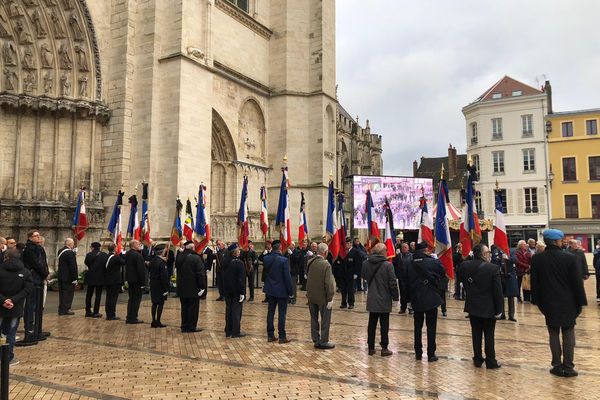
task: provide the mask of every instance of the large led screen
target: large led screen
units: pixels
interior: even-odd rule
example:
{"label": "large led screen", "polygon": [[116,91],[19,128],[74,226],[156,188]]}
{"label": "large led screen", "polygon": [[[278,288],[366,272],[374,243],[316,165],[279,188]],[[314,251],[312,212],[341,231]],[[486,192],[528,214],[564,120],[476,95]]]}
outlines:
{"label": "large led screen", "polygon": [[392,211],[395,229],[419,229],[420,221],[420,212],[419,205],[422,187],[431,212],[432,205],[432,188],[433,184],[431,178],[421,178],[390,176],[354,176],[354,211],[354,228],[367,228],[367,216],[365,208],[366,192],[370,189],[374,204],[375,213],[374,218],[382,230],[385,226],[385,215],[383,209],[386,197],[388,199]]}

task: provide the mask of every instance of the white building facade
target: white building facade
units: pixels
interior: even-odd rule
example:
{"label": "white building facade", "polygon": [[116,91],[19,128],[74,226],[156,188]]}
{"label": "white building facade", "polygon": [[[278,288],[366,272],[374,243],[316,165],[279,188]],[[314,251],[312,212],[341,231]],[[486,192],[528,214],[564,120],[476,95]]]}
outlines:
{"label": "white building facade", "polygon": [[[494,219],[496,181],[502,194],[505,211],[505,219],[510,246],[515,246],[518,240],[531,238],[538,239],[549,220],[547,156],[545,142],[545,126],[544,119],[547,109],[547,96],[544,92],[505,76],[475,101],[462,109],[466,121],[467,153],[479,172],[479,180],[476,184],[476,188],[481,194],[477,202],[478,210],[484,214],[486,218]],[[488,242],[493,243],[493,231]]]}

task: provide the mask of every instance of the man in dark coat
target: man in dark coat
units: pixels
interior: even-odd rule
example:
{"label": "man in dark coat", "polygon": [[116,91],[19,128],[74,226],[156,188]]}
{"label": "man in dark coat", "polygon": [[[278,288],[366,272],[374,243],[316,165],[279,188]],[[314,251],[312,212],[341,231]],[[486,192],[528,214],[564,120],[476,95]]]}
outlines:
{"label": "man in dark coat", "polygon": [[459,273],[460,266],[463,261],[462,252],[462,243],[459,243],[455,246],[452,258],[453,260],[454,278],[455,276],[454,283],[454,293],[453,297],[457,300],[464,300],[465,296],[464,289],[460,284]]}
{"label": "man in dark coat", "polygon": [[303,277],[303,264],[305,251],[302,251],[299,247],[295,248],[294,242],[292,242],[292,246],[288,249],[288,253],[291,248],[291,254],[289,254],[290,270],[293,288],[293,297],[290,302],[291,304],[295,304],[297,300],[297,289],[299,277],[302,275]]}
{"label": "man in dark coat", "polygon": [[151,328],[163,328],[167,326],[161,323],[161,319],[164,303],[168,296],[170,285],[168,272],[168,268],[166,263],[168,256],[164,245],[159,245],[153,250],[149,266],[149,281],[151,300],[151,313],[152,317]]}
{"label": "man in dark coat", "polygon": [[[508,316],[510,321],[516,322],[515,313],[515,299],[518,295],[518,285],[515,266],[513,259],[503,252],[499,247],[492,245],[490,249],[491,251],[491,262],[496,265],[500,272],[503,294],[508,300]],[[506,319],[504,299],[502,305],[502,313],[499,319],[504,320]]]}
{"label": "man in dark coat", "polygon": [[[261,254],[258,257],[257,268],[258,264],[262,264],[261,281],[263,282],[263,286],[266,279],[267,272],[266,267],[264,263],[264,259],[266,255],[270,254],[272,251],[272,241],[270,240],[266,240],[265,243],[265,248]],[[267,298],[265,294],[265,298],[262,301],[262,303],[267,303]]]}
{"label": "man in dark coat", "polygon": [[582,279],[587,280],[590,275],[584,251],[580,247],[580,241],[576,239],[570,239],[568,243],[569,243],[568,251],[576,257],[578,268],[580,271]]}
{"label": "man in dark coat", "polygon": [[125,263],[125,258],[123,254],[117,255],[115,253],[115,249],[116,247],[114,243],[110,243],[107,247],[108,252],[104,266],[105,270],[104,275],[104,284],[106,288],[106,299],[105,306],[106,320],[119,320],[120,318],[116,316],[116,306],[121,286],[122,286],[122,270]]}
{"label": "man in dark coat", "polygon": [[[503,298],[500,271],[497,265],[491,263],[491,253],[487,246],[480,244],[473,248],[474,259],[462,262],[461,271],[461,280],[466,292],[466,298],[464,310],[469,316],[471,326],[473,349],[474,353],[473,362],[476,367],[480,368],[484,361],[488,369],[495,369],[500,368],[495,356],[494,336],[496,320],[502,313]],[[485,336],[485,360],[482,355],[482,336]]]}
{"label": "man in dark coat", "polygon": [[373,248],[371,254],[363,264],[361,275],[363,279],[367,282],[368,287],[366,308],[369,313],[368,332],[368,355],[375,355],[375,338],[377,323],[379,322],[381,339],[380,344],[382,348],[381,353],[381,357],[391,356],[392,352],[388,349],[389,341],[388,335],[389,329],[389,316],[392,309],[393,301],[399,301],[399,293],[397,281],[392,264],[386,259],[387,249],[383,243],[378,243]]}
{"label": "man in dark coat", "polygon": [[413,260],[407,267],[405,274],[405,281],[407,285],[407,299],[414,313],[414,341],[415,357],[418,361],[422,359],[422,330],[424,321],[426,322],[427,330],[427,353],[429,362],[435,362],[439,358],[435,355],[436,347],[437,309],[442,303],[440,286],[445,276],[445,271],[440,261],[432,258],[426,254],[427,244],[423,242],[416,245],[416,249]]}
{"label": "man in dark coat", "polygon": [[223,285],[223,281],[222,270],[226,256],[227,250],[224,242],[220,239],[216,241],[216,266],[215,271],[216,283],[218,290],[219,296],[215,301],[224,301]]}
{"label": "man in dark coat", "polygon": [[9,249],[5,251],[3,263],[0,266],[0,333],[5,336],[9,345],[9,361],[11,365],[16,365],[19,361],[14,358],[14,354],[13,350],[16,337],[16,333],[20,318],[23,314],[25,299],[29,293],[33,290],[33,284],[30,270],[26,269],[20,259],[20,252],[15,249]]}
{"label": "man in dark coat", "polygon": [[249,292],[249,297],[248,301],[250,302],[254,301],[254,285],[255,283],[257,255],[252,241],[248,241],[248,250],[244,251],[241,257],[244,264],[245,269],[245,273],[247,277],[247,281]]}
{"label": "man in dark coat", "polygon": [[145,262],[141,252],[141,243],[137,240],[130,240],[130,250],[125,254],[126,268],[126,278],[128,285],[128,292],[129,298],[127,308],[126,324],[134,324],[143,323],[143,321],[138,319],[138,314],[140,305],[142,298],[142,285],[144,285],[146,281],[146,271]]}
{"label": "man in dark coat", "polygon": [[226,337],[239,338],[247,335],[240,331],[243,303],[245,296],[245,283],[246,269],[240,257],[241,250],[236,242],[228,247],[229,256],[223,266],[223,288],[226,306],[225,319],[225,333]]}
{"label": "man in dark coat", "polygon": [[78,279],[78,269],[76,257],[76,253],[73,251],[74,245],[74,240],[71,238],[67,238],[64,243],[64,247],[59,251],[57,256],[58,264],[59,301],[58,310],[58,315],[73,315],[75,312],[70,311],[74,295],[74,289]]}
{"label": "man in dark coat", "polygon": [[[102,292],[104,284],[104,275],[106,267],[106,262],[109,256],[108,254],[101,251],[101,245],[98,241],[91,244],[91,251],[86,256],[84,262],[88,269],[85,278],[87,287],[85,303],[86,309],[85,317],[100,318],[103,316],[99,312],[101,302]],[[95,300],[92,312],[92,299],[95,293]]]}
{"label": "man in dark coat", "polygon": [[28,295],[26,301],[24,315],[24,322],[25,336],[23,340],[23,344],[33,344],[39,340],[45,339],[41,334],[41,328],[43,312],[37,312],[43,309],[43,285],[49,274],[46,253],[41,245],[42,237],[38,230],[32,230],[28,232],[28,239],[24,249],[23,248],[21,259],[27,269],[31,272],[33,284],[33,289]]}
{"label": "man in dark coat", "polygon": [[274,334],[274,316],[276,308],[278,309],[278,324],[279,344],[290,343],[291,339],[287,338],[285,327],[288,300],[293,294],[289,263],[288,259],[282,255],[280,240],[275,240],[272,244],[272,252],[264,256],[264,267],[266,271],[266,275],[263,290],[267,296],[268,302],[267,329],[268,341],[273,342],[277,340]]}
{"label": "man in dark coat", "polygon": [[339,273],[339,280],[341,296],[341,303],[340,308],[344,308],[353,309],[355,301],[355,279],[360,275],[362,267],[362,255],[360,254],[358,249],[353,247],[351,238],[347,238],[345,244],[347,253],[345,258],[342,260],[341,269]]}
{"label": "man in dark coat", "polygon": [[181,332],[186,333],[200,332],[203,329],[197,328],[200,298],[206,290],[206,280],[202,258],[194,251],[194,243],[188,240],[184,245],[184,251],[178,254],[176,258],[177,282],[177,290],[181,305]]}
{"label": "man in dark coat", "polygon": [[[576,323],[576,319],[580,314],[583,306],[587,304],[583,283],[575,256],[561,250],[560,243],[564,236],[562,231],[554,229],[548,229],[543,232],[544,240],[547,246],[544,252],[539,253],[533,256],[532,261],[531,283],[532,289],[532,303],[536,305],[544,315],[548,329],[550,346],[552,354],[552,368],[550,372],[555,375],[565,377],[578,376],[573,364],[575,341],[575,334],[574,327]],[[562,331],[562,350],[559,335]]]}
{"label": "man in dark coat", "polygon": [[[400,307],[399,314],[405,314],[408,307],[406,282],[404,282],[405,273],[407,266],[413,260],[413,255],[410,251],[408,243],[404,242],[405,243],[401,243],[399,251],[396,252],[396,256],[393,260],[394,270],[398,281],[398,285],[400,293]],[[412,309],[410,309],[409,314],[413,313]]]}

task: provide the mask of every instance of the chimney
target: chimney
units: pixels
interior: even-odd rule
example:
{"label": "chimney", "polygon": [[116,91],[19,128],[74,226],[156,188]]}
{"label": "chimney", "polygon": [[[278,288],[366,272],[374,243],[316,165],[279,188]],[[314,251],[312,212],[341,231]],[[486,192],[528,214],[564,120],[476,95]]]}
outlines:
{"label": "chimney", "polygon": [[547,114],[553,114],[552,97],[552,89],[549,80],[545,80],[544,90],[547,96]]}
{"label": "chimney", "polygon": [[457,175],[457,161],[458,163],[456,147],[453,147],[450,143],[448,150],[448,179],[450,180],[454,179]]}
{"label": "chimney", "polygon": [[418,163],[415,159],[415,161],[413,161],[413,177],[416,177],[418,167]]}

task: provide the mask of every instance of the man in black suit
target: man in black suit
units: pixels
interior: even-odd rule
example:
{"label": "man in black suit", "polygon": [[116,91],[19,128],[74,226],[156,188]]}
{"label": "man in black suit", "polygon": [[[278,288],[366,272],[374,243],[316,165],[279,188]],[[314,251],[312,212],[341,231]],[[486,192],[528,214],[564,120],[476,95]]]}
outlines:
{"label": "man in black suit", "polygon": [[[104,282],[104,275],[106,263],[108,258],[108,254],[100,251],[101,245],[98,241],[91,244],[91,251],[86,256],[84,262],[88,269],[85,278],[87,286],[85,303],[86,311],[85,317],[100,318],[103,316],[99,312]],[[92,312],[92,299],[95,295],[94,307]]]}
{"label": "man in black suit", "polygon": [[206,290],[206,278],[202,258],[194,251],[194,243],[188,240],[184,245],[185,249],[177,255],[176,259],[177,281],[177,290],[181,305],[181,332],[186,333],[200,332],[202,329],[197,328],[200,298]]}
{"label": "man in black suit", "polygon": [[215,271],[216,283],[219,295],[216,301],[224,301],[223,284],[222,268],[224,264],[226,256],[227,250],[225,244],[222,240],[218,239],[216,242],[216,264]]}
{"label": "man in black suit", "polygon": [[137,240],[131,240],[129,244],[130,250],[125,254],[126,268],[126,278],[128,285],[128,292],[129,298],[127,308],[126,324],[136,324],[143,323],[143,321],[138,319],[138,314],[140,305],[142,298],[142,285],[144,285],[146,281],[146,271],[145,262],[141,252],[142,244]]}
{"label": "man in black suit", "polygon": [[58,272],[59,294],[59,298],[58,315],[72,315],[75,313],[70,310],[74,295],[74,289],[77,284],[78,274],[78,269],[76,257],[76,253],[73,251],[74,245],[74,240],[71,238],[67,238],[64,243],[64,247],[58,252]]}
{"label": "man in black suit", "polygon": [[[473,349],[474,353],[473,362],[476,367],[480,368],[484,361],[488,369],[496,369],[500,367],[495,357],[494,337],[496,321],[502,314],[503,296],[500,272],[497,266],[491,263],[491,252],[487,246],[480,244],[473,248],[473,260],[464,261],[461,266],[461,280],[466,292],[466,298],[464,311],[468,313],[471,325]],[[485,336],[485,360],[482,355],[482,335]]]}
{"label": "man in black suit", "polygon": [[226,337],[230,337],[234,338],[247,336],[245,333],[240,331],[243,303],[245,296],[245,280],[246,272],[245,267],[240,257],[240,249],[237,243],[233,243],[228,248],[229,256],[223,266],[224,292],[226,307],[225,322],[225,331]]}
{"label": "man in black suit", "polygon": [[[562,231],[555,229],[548,229],[543,232],[544,241],[547,246],[544,252],[533,255],[531,266],[531,286],[532,304],[536,304],[544,315],[549,334],[549,339],[552,356],[552,368],[549,373],[562,377],[573,377],[579,375],[574,369],[574,358],[575,336],[574,327],[583,307],[587,302],[580,267],[575,256],[561,250],[560,246],[564,235]],[[562,347],[559,335],[562,331]]]}
{"label": "man in black suit", "polygon": [[[34,289],[28,295],[26,301],[24,315],[24,322],[25,336],[21,344],[24,345],[34,344],[39,340],[45,340],[45,335],[42,334],[41,328],[43,317],[43,286],[49,274],[47,260],[45,251],[41,244],[43,239],[39,231],[35,229],[28,232],[28,239],[24,249],[22,251],[22,260],[26,268],[31,271]],[[10,249],[10,241],[7,241],[7,245]]]}
{"label": "man in black suit", "polygon": [[121,286],[122,286],[122,269],[125,264],[125,258],[122,254],[117,256],[114,252],[116,247],[114,243],[110,243],[107,247],[108,253],[105,258],[103,268],[105,268],[104,277],[104,283],[106,290],[106,299],[105,306],[106,320],[119,320],[120,318],[116,316],[116,306]]}

